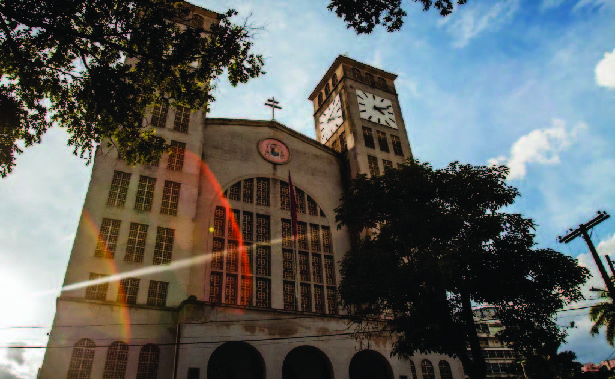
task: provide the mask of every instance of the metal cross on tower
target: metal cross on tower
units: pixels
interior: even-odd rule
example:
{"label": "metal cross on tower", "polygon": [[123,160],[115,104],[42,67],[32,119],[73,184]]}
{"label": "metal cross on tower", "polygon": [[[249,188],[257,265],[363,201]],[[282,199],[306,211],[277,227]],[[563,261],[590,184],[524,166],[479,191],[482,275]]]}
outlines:
{"label": "metal cross on tower", "polygon": [[275,100],[275,97],[271,97],[273,98],[268,99],[266,103],[264,105],[272,108],[272,120],[275,120],[275,109],[282,109],[282,107],[278,106],[279,102]]}

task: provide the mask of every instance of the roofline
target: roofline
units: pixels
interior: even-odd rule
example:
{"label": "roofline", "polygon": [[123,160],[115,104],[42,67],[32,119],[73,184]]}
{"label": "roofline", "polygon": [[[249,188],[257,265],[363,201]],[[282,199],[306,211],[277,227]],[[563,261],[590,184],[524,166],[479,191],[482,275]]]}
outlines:
{"label": "roofline", "polygon": [[350,64],[370,71],[374,71],[380,75],[394,81],[398,76],[398,75],[391,73],[367,64],[360,62],[356,60],[343,55],[339,55],[334,61],[320,81],[311,93],[307,99],[312,100],[317,96],[316,94],[321,90],[328,78],[337,67],[338,66],[343,63]]}
{"label": "roofline", "polygon": [[223,14],[215,12],[197,5],[195,5],[185,0],[185,4],[192,8],[193,8],[197,9],[203,13],[207,16],[218,20],[222,19],[224,16]]}

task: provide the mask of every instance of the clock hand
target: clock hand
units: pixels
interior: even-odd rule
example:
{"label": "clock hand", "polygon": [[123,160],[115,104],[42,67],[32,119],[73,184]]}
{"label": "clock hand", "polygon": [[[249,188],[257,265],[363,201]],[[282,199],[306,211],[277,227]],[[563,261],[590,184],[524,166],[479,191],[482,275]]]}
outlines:
{"label": "clock hand", "polygon": [[376,110],[383,115],[385,115],[385,113],[381,110],[386,108],[382,108],[380,107],[374,106],[375,111]]}

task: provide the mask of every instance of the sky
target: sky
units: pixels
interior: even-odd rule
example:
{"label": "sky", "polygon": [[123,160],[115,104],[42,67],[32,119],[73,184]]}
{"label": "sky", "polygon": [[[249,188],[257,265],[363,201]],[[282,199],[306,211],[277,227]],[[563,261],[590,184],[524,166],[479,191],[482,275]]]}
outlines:
{"label": "sky", "polygon": [[[615,136],[615,46],[614,0],[470,0],[445,19],[434,12],[423,13],[420,5],[408,0],[403,3],[408,15],[401,31],[391,34],[379,29],[367,36],[357,36],[326,8],[327,0],[193,1],[218,13],[233,7],[240,12],[236,22],[246,21],[254,27],[254,51],[264,55],[267,75],[235,88],[220,80],[210,117],[271,119],[270,109],[262,104],[274,95],[284,108],[276,113],[276,120],[309,136],[315,137],[311,103],[306,99],[334,59],[341,53],[398,75],[396,86],[414,157],[440,168],[453,160],[478,165],[505,162],[511,169],[508,183],[517,187],[522,195],[511,209],[535,220],[537,247],[555,249],[578,259],[595,274],[584,288],[589,300],[567,306],[557,321],[568,328],[568,341],[561,350],[574,350],[580,362],[596,362],[615,357],[615,350],[606,343],[603,334],[591,337],[587,306],[597,302],[591,287],[604,287],[585,243],[579,238],[566,245],[557,243],[557,237],[593,217],[598,209],[615,213],[615,150],[612,146]],[[67,134],[60,128],[45,134],[42,144],[31,148],[18,158],[15,172],[0,182],[0,316],[0,346],[17,345],[44,346],[54,312],[92,169],[66,146]],[[0,349],[0,379],[34,378],[42,359],[43,349]],[[615,256],[615,222],[613,217],[594,228],[591,236],[600,253]],[[19,330],[14,326],[42,326]]]}

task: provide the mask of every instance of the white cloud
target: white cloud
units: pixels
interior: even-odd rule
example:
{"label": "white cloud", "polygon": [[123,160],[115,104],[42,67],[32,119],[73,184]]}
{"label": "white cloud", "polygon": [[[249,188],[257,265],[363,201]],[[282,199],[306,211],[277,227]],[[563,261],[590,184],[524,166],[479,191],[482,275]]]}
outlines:
{"label": "white cloud", "polygon": [[569,130],[567,129],[564,121],[554,118],[552,127],[544,129],[537,129],[521,137],[512,145],[509,157],[504,156],[500,156],[496,158],[489,159],[488,164],[492,165],[497,164],[506,164],[510,169],[510,173],[508,179],[517,179],[524,178],[526,174],[526,166],[531,163],[537,163],[545,165],[554,165],[560,163],[559,153],[565,150],[575,141],[578,132],[587,128],[587,124],[579,123]]}
{"label": "white cloud", "polygon": [[504,0],[498,2],[492,6],[479,5],[472,7],[458,9],[454,14],[442,20],[440,25],[447,25],[447,29],[454,39],[453,47],[461,48],[467,45],[471,39],[475,38],[480,34],[490,30],[496,30],[503,24],[510,21],[519,8],[520,0]]}
{"label": "white cloud", "polygon": [[606,52],[603,59],[596,65],[595,71],[596,79],[596,83],[600,86],[607,87],[605,88],[615,89],[615,48],[612,53]]}
{"label": "white cloud", "polygon": [[541,10],[543,10],[543,11],[551,9],[556,8],[562,5],[562,3],[566,1],[567,0],[543,0],[541,6]]}
{"label": "white cloud", "polygon": [[589,9],[599,8],[604,7],[614,7],[614,4],[613,0],[579,0],[578,2],[573,9],[574,11],[578,11],[584,8]]}

